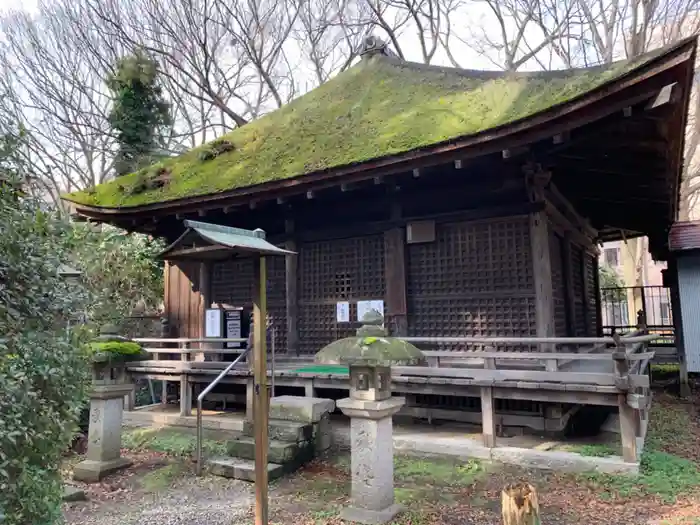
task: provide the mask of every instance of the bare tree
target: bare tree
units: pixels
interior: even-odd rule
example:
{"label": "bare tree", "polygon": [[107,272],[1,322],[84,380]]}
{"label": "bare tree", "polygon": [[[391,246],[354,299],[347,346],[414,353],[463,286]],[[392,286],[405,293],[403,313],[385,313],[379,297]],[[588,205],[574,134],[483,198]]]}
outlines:
{"label": "bare tree", "polygon": [[[443,32],[443,44],[449,48],[453,38],[469,47],[498,67],[508,71],[515,71],[534,62],[538,68],[551,68],[551,55],[555,53],[565,59],[566,55],[565,48],[562,43],[569,34],[569,23],[576,8],[576,0],[475,0],[466,5],[471,9],[483,12],[479,23],[474,23],[471,28],[464,28],[462,32],[456,31],[453,22]],[[452,65],[459,66],[458,62],[451,57]]]}
{"label": "bare tree", "polygon": [[25,130],[26,135],[23,149],[29,169],[38,186],[58,204],[59,191],[82,189],[103,182],[110,172],[113,143],[106,120],[106,112],[109,102],[104,92],[103,73],[74,39],[66,12],[59,6],[44,7],[48,16],[33,18],[25,13],[15,13],[2,21],[3,40],[0,44],[0,67],[3,72],[4,96],[0,104],[0,112]]}

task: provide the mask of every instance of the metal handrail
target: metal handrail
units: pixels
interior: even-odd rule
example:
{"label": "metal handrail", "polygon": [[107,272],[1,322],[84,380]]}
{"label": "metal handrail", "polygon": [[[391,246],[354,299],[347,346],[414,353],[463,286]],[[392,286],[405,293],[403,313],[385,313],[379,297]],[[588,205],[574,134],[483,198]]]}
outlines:
{"label": "metal handrail", "polygon": [[196,422],[197,426],[196,437],[196,473],[199,477],[202,472],[202,431],[202,403],[204,398],[233,368],[237,364],[250,353],[252,347],[248,347],[213,380],[197,397],[197,411]]}

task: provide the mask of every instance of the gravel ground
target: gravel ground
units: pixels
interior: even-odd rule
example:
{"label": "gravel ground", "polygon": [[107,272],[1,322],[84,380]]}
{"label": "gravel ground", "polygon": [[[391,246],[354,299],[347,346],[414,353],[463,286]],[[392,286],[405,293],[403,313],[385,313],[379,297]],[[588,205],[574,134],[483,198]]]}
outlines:
{"label": "gravel ground", "polygon": [[67,525],[244,525],[250,522],[251,506],[254,501],[252,486],[243,482],[218,478],[198,478],[187,476],[177,482],[175,486],[157,493],[149,493],[121,489],[101,494],[88,493],[89,501],[69,504],[65,506],[65,516]]}

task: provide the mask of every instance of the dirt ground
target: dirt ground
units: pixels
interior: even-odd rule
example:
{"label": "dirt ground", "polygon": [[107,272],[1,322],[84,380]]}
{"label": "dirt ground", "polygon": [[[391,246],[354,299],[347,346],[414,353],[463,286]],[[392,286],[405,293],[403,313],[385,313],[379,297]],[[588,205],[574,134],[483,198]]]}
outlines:
{"label": "dirt ground", "polygon": [[[395,458],[396,499],[405,506],[406,512],[395,521],[395,525],[500,525],[500,490],[508,483],[525,480],[538,488],[543,524],[558,525],[589,524],[614,525],[700,525],[700,428],[696,403],[682,403],[672,395],[656,394],[641,476],[635,479],[598,475],[567,475],[543,471],[529,471],[516,467],[479,462],[399,456]],[[253,487],[248,483],[211,477],[198,478],[193,475],[191,463],[187,459],[187,446],[170,437],[165,446],[156,442],[140,443],[123,453],[134,461],[134,466],[95,485],[84,485],[89,501],[65,504],[66,521],[71,525],[129,525],[133,524],[242,525],[252,523]],[[270,522],[282,525],[340,525],[339,510],[347,503],[350,485],[349,456],[347,452],[338,452],[328,459],[315,461],[295,475],[273,483],[270,488]],[[70,474],[70,466],[81,458],[75,456],[66,466],[66,476]]]}

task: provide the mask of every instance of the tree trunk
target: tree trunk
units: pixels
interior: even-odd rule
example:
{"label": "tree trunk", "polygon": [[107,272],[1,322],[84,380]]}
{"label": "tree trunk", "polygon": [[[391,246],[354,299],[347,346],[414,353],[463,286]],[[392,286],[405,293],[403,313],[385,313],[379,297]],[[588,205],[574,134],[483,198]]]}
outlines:
{"label": "tree trunk", "polygon": [[541,525],[537,492],[535,488],[528,483],[517,483],[505,487],[502,492],[502,507],[503,525]]}

